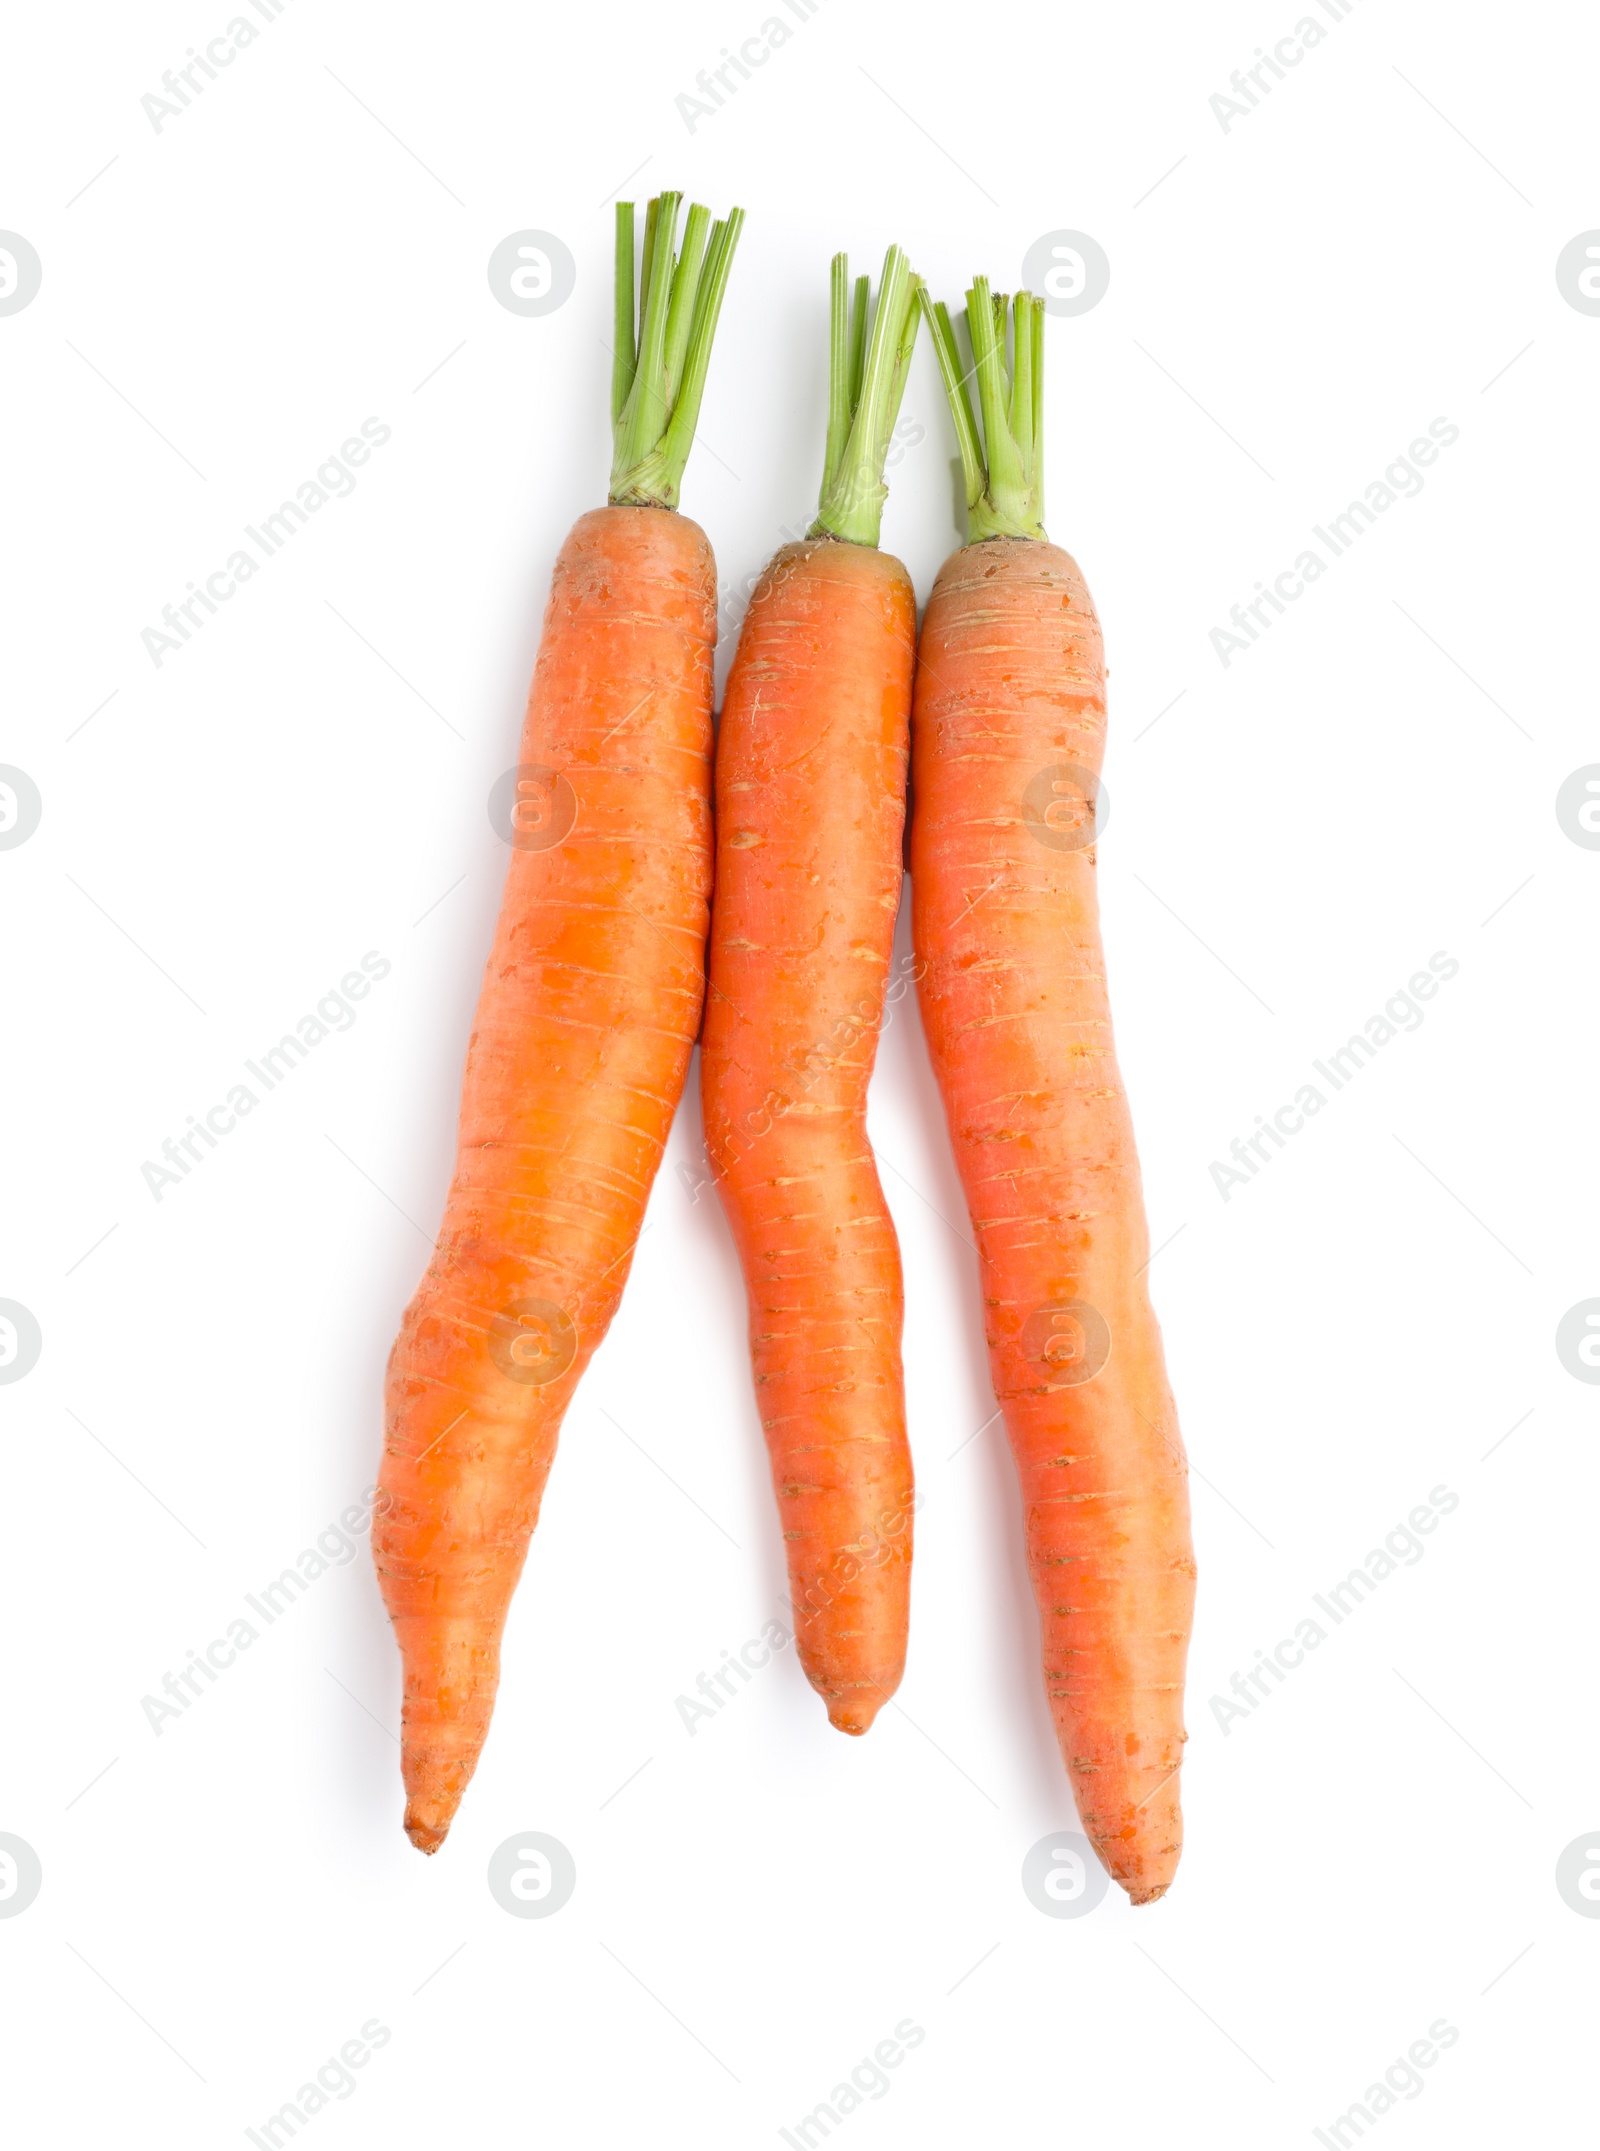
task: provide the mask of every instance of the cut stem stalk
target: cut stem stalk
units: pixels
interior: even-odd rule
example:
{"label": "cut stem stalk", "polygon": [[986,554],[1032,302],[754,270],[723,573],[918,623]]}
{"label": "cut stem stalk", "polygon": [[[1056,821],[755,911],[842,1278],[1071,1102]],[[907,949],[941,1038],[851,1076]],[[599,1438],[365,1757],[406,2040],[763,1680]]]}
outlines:
{"label": "cut stem stalk", "polygon": [[[953,421],[965,484],[969,543],[996,536],[1043,540],[1042,410],[1043,388],[1043,300],[1023,291],[1011,299],[991,294],[986,279],[978,277],[970,288],[966,312],[972,355],[972,368],[964,370],[957,335],[947,307],[924,302]],[[982,434],[968,392],[968,379],[976,379]],[[1005,360],[1007,313],[1010,317],[1012,361],[1008,382]]]}
{"label": "cut stem stalk", "polygon": [[609,498],[613,504],[676,508],[683,472],[694,436],[717,321],[744,212],[737,208],[714,226],[704,205],[690,205],[680,252],[674,250],[680,194],[668,192],[648,204],[639,285],[637,334],[634,325],[634,204],[617,205],[614,316],[616,337],[612,389],[614,452]]}
{"label": "cut stem stalk", "polygon": [[868,329],[869,280],[862,276],[856,285],[847,335],[843,315],[849,265],[844,254],[834,257],[830,284],[830,375],[829,420],[819,511],[811,533],[876,547],[887,490],[882,471],[900,406],[919,320],[918,295],[922,287],[901,248],[892,245],[885,256],[876,309]]}

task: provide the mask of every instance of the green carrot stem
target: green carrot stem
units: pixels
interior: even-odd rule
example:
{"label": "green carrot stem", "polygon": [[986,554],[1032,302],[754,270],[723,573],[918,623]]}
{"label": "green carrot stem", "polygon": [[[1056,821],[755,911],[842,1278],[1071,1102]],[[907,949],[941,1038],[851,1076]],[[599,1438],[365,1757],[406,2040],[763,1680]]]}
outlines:
{"label": "green carrot stem", "polygon": [[695,301],[712,220],[709,210],[699,204],[693,204],[686,221],[682,249],[673,278],[665,348],[666,391],[669,404],[675,398],[688,345]]}
{"label": "green carrot stem", "polygon": [[864,373],[870,293],[870,278],[863,274],[855,282],[850,320],[848,362],[848,388],[849,408],[853,413],[859,403]]}
{"label": "green carrot stem", "polygon": [[[975,278],[966,309],[972,356],[971,374],[963,367],[956,333],[946,306],[926,306],[962,463],[967,503],[968,543],[996,536],[1043,540],[1042,418],[1043,372],[1043,301],[1023,291],[1011,299],[990,293],[986,279]],[[982,436],[967,389],[968,378],[976,379]],[[1012,357],[1009,382],[1006,375],[1005,348],[1008,311],[1010,316]]]}
{"label": "green carrot stem", "polygon": [[639,284],[638,327],[635,335],[633,265],[635,205],[618,204],[616,233],[613,391],[614,457],[609,494],[612,503],[675,508],[698,417],[718,315],[744,213],[737,209],[713,226],[707,208],[691,204],[679,253],[674,249],[680,194],[667,192],[648,203]]}
{"label": "green carrot stem", "polygon": [[658,214],[650,252],[649,277],[640,294],[639,338],[634,385],[623,418],[623,444],[619,451],[629,464],[639,462],[663,430],[667,415],[665,357],[679,195],[667,192],[658,198]]}
{"label": "green carrot stem", "polygon": [[830,267],[829,402],[822,489],[825,494],[835,478],[849,434],[853,409],[851,329],[848,312],[848,257],[841,252],[833,257]]}
{"label": "green carrot stem", "polygon": [[[640,267],[639,289],[642,307],[644,293],[648,291],[650,285],[660,202],[660,198],[653,198],[647,203],[645,230]],[[627,205],[631,217],[633,205]],[[637,360],[637,344],[634,355]]]}
{"label": "green carrot stem", "polygon": [[1043,341],[1045,311],[1044,298],[1023,294],[1029,299],[1030,335],[1032,354],[1033,409],[1032,420],[1034,492],[1036,510],[1042,524],[1043,484]]}
{"label": "green carrot stem", "polygon": [[[811,533],[876,547],[887,489],[882,470],[899,409],[917,328],[920,280],[913,275],[903,250],[891,245],[885,258],[875,312],[868,331],[867,279],[858,280],[848,339],[841,337],[840,324],[847,267],[844,256],[836,257],[831,276],[830,341],[830,420],[819,512]],[[842,404],[848,407],[848,432],[836,452],[835,418]],[[841,356],[849,367],[846,393],[841,397],[839,371]]]}
{"label": "green carrot stem", "polygon": [[1009,422],[1022,467],[1026,471],[1032,458],[1034,414],[1032,309],[1026,294],[1019,294],[1013,317],[1012,377]]}
{"label": "green carrot stem", "polygon": [[972,341],[988,463],[988,491],[996,506],[1008,511],[1025,489],[1021,457],[1009,424],[1004,367],[1004,314],[999,312],[984,278],[976,278],[968,296],[969,333]]}
{"label": "green carrot stem", "polygon": [[633,261],[634,253],[634,204],[616,204],[613,354],[611,413],[613,428],[619,421],[633,383],[635,358]]}
{"label": "green carrot stem", "polygon": [[954,424],[963,471],[965,495],[969,510],[981,498],[986,481],[981,441],[968,394],[966,377],[949,312],[944,302],[930,303],[925,290],[920,295],[923,312],[927,317]]}
{"label": "green carrot stem", "polygon": [[703,276],[698,289],[684,372],[659,454],[666,495],[663,505],[675,506],[684,468],[694,439],[714,338],[733,257],[745,218],[744,209],[736,207],[714,227]]}
{"label": "green carrot stem", "polygon": [[900,332],[893,359],[891,380],[886,409],[887,414],[883,432],[883,446],[885,454],[892,439],[896,420],[901,405],[920,320],[920,298],[924,287],[922,279],[913,275],[907,301],[901,316]]}

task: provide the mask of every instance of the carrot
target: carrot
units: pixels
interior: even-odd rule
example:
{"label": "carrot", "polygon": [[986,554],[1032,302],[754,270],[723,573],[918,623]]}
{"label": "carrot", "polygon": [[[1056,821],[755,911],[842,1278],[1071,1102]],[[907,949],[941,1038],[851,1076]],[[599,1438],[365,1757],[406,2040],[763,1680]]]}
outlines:
{"label": "carrot", "polygon": [[717,862],[701,1081],[708,1159],[738,1247],[747,1286],[754,1382],[785,1539],[800,1663],[837,1729],[861,1735],[900,1683],[906,1651],[913,1495],[900,1350],[903,1298],[898,1246],[865,1130],[866,1097],[880,1030],[899,897],[915,629],[914,591],[903,565],[877,548],[885,486],[881,476],[917,328],[916,281],[898,247],[888,250],[868,347],[866,277],[846,322],[847,260],[833,261],[829,419],[820,512],[807,540],[783,546],[766,568],[746,614],[725,694],[716,759]]}
{"label": "carrot", "polygon": [[634,339],[633,205],[618,205],[613,413],[616,449],[608,506],[580,517],[558,556],[522,735],[506,888],[468,1050],[455,1172],[431,1265],[403,1318],[388,1368],[384,1454],[373,1536],[378,1576],[403,1655],[405,1830],[420,1851],[435,1852],[447,1833],[488,1732],[508,1605],[527,1553],[567,1403],[617,1308],[700,1023],[711,874],[710,769],[716,593],[714,560],[705,533],[675,510],[742,211],[717,225],[695,204],[673,258],[679,196],[668,192],[649,205]]}
{"label": "carrot", "polygon": [[1184,1454],[1145,1278],[1148,1238],[1129,1108],[1114,1054],[1096,898],[1094,836],[1106,718],[1101,629],[1077,563],[1044,537],[1039,470],[1043,302],[1016,297],[1009,399],[1003,364],[1007,301],[976,280],[967,310],[984,432],[980,441],[949,316],[941,305],[930,316],[967,479],[969,542],[941,568],[921,628],[914,709],[911,865],[920,1008],[977,1243],[992,1376],[1022,1483],[1029,1565],[1041,1618],[1045,1683],[1083,1827],[1107,1869],[1137,1905],[1163,1895],[1179,1861],[1183,1681],[1195,1589]]}

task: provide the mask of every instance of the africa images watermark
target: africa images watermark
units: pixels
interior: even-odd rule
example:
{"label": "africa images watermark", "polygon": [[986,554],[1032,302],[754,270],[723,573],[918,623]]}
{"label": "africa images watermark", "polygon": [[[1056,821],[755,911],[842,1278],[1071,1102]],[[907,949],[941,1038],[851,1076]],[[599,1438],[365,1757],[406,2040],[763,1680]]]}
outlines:
{"label": "africa images watermark", "polygon": [[698,1696],[681,1694],[675,1698],[675,1707],[689,1737],[694,1737],[701,1721],[710,1721],[739,1691],[740,1685],[748,1685],[754,1674],[772,1662],[774,1655],[792,1643],[792,1632],[780,1618],[769,1619],[758,1635],[748,1638],[736,1654],[726,1649],[721,1654],[722,1661],[709,1675],[702,1670],[695,1681]]}
{"label": "africa images watermark", "polygon": [[[675,99],[675,108],[691,135],[702,119],[712,117],[743,84],[754,79],[754,70],[766,64],[796,33],[777,13],[763,19],[756,32],[742,40],[736,52],[724,45],[721,63],[709,70],[701,69],[694,81],[699,97],[681,92]],[[820,11],[816,0],[783,0],[796,25],[805,23]]]}
{"label": "africa images watermark", "polygon": [[[229,65],[263,33],[242,13],[229,19],[222,32],[208,41],[203,53],[190,45],[185,65],[164,72],[161,85],[167,96],[148,93],[141,98],[141,107],[158,135],[168,119],[179,117],[205,88],[206,82],[220,79],[219,70]],[[283,0],[249,0],[249,4],[264,25],[271,25],[284,11]]]}
{"label": "africa images watermark", "polygon": [[924,2042],[925,2030],[909,2016],[895,2025],[893,2036],[879,2041],[870,2057],[864,2056],[852,2069],[848,2080],[837,2083],[829,2095],[791,2128],[779,2127],[777,2134],[794,2151],[814,2151],[840,2124],[868,2100],[879,2101],[892,2089],[892,2080],[886,2072],[900,2066],[909,2052]]}
{"label": "africa images watermark", "polygon": [[842,1065],[865,1038],[873,1055],[892,1021],[894,1006],[920,981],[925,965],[921,959],[909,953],[898,960],[880,999],[863,994],[833,1026],[829,1036],[791,1054],[784,1071],[794,1077],[794,1091],[769,1090],[759,1105],[746,1109],[739,1122],[724,1120],[706,1134],[702,1149],[707,1171],[698,1175],[684,1162],[677,1169],[691,1201],[697,1201],[700,1186],[721,1176],[771,1130],[776,1121],[803,1109],[809,1092],[826,1076]]}
{"label": "africa images watermark", "polygon": [[800,1605],[795,1609],[797,1630],[803,1630],[808,1620],[815,1622],[834,1604],[841,1590],[851,1588],[865,1570],[881,1567],[894,1555],[911,1519],[921,1510],[926,1498],[920,1488],[881,1513],[861,1535],[838,1550],[828,1570],[806,1585]]}
{"label": "africa images watermark", "polygon": [[337,2056],[331,2056],[317,2069],[315,2080],[302,2083],[293,2100],[287,2101],[257,2129],[248,2127],[243,2131],[249,2142],[264,2151],[278,2151],[308,2122],[334,2101],[347,2100],[359,2087],[353,2071],[365,2067],[375,2052],[389,2043],[392,2031],[377,2018],[370,2018],[360,2026],[360,2036],[344,2041]]}
{"label": "africa images watermark", "polygon": [[1355,2101],[1325,2129],[1312,2128],[1313,2137],[1330,2151],[1347,2151],[1365,2134],[1366,2130],[1403,2100],[1414,2101],[1427,2087],[1420,2071],[1432,2067],[1443,2052],[1459,2041],[1459,2031],[1444,2017],[1429,2024],[1426,2037],[1413,2041],[1406,2053],[1388,2066],[1381,2081],[1370,2084],[1360,2100]]}
{"label": "africa images watermark", "polygon": [[1210,642],[1223,668],[1227,669],[1236,653],[1247,651],[1295,601],[1399,499],[1416,497],[1425,488],[1421,470],[1434,464],[1441,449],[1452,447],[1459,438],[1460,428],[1442,416],[1430,422],[1427,435],[1412,440],[1407,451],[1390,462],[1381,477],[1367,484],[1362,497],[1311,530],[1327,549],[1327,559],[1314,547],[1306,547],[1290,565],[1275,576],[1270,588],[1258,579],[1255,597],[1231,608],[1230,626],[1210,629]]}
{"label": "africa images watermark", "polygon": [[1306,1082],[1269,1118],[1257,1114],[1255,1131],[1231,1143],[1229,1153],[1233,1163],[1213,1159],[1209,1171],[1224,1204],[1231,1199],[1234,1188],[1246,1186],[1330,1101],[1330,1095],[1344,1089],[1399,1033],[1419,1030],[1425,1017],[1421,1004],[1434,998],[1441,985],[1457,977],[1460,967],[1456,958],[1442,950],[1429,957],[1427,968],[1413,973],[1404,987],[1396,989],[1365,1025],[1325,1058],[1313,1059],[1311,1066],[1329,1087],[1326,1094],[1316,1083]]}
{"label": "africa images watermark", "polygon": [[[903,1548],[906,1528],[926,1499],[918,1489],[879,1515],[858,1537],[837,1550],[829,1567],[805,1586],[796,1615],[796,1627],[803,1632],[809,1622],[815,1624],[842,1593],[854,1585],[865,1571],[881,1567]],[[752,1676],[795,1640],[795,1633],[779,1618],[768,1621],[758,1636],[748,1639],[737,1654],[724,1649],[721,1663],[709,1675],[701,1670],[695,1685],[702,1699],[680,1693],[674,1704],[689,1736],[693,1738],[701,1721],[710,1721]]]}
{"label": "africa images watermark", "polygon": [[360,437],[351,436],[298,487],[294,500],[285,500],[257,526],[246,524],[244,533],[263,556],[259,562],[248,549],[240,548],[206,577],[203,589],[190,580],[187,596],[162,608],[162,627],[142,629],[141,642],[157,670],[169,652],[179,651],[229,599],[331,499],[347,497],[357,488],[354,470],[367,462],[373,450],[389,442],[393,429],[373,416],[361,422]]}
{"label": "africa images watermark", "polygon": [[177,1672],[165,1672],[160,1693],[143,1695],[140,1705],[155,1737],[160,1738],[168,1721],[177,1721],[295,1602],[332,1567],[348,1567],[357,1555],[360,1537],[370,1526],[373,1516],[385,1512],[390,1496],[374,1484],[364,1490],[358,1502],[347,1506],[282,1573],[255,1593],[242,1594],[249,1613],[236,1616],[202,1651],[191,1650]]}
{"label": "africa images watermark", "polygon": [[1232,1676],[1229,1695],[1213,1694],[1207,1701],[1224,1738],[1230,1734],[1234,1723],[1250,1716],[1352,1613],[1402,1566],[1416,1566],[1427,1551],[1421,1540],[1435,1531],[1441,1520],[1460,1507],[1459,1495],[1441,1483],[1386,1534],[1382,1546],[1371,1550],[1362,1562],[1325,1593],[1312,1593],[1312,1602],[1329,1625],[1311,1613],[1299,1621],[1292,1636],[1283,1637],[1270,1652],[1258,1649],[1254,1665]]}
{"label": "africa images watermark", "polygon": [[293,1032],[286,1032],[275,1045],[242,1064],[260,1087],[260,1097],[248,1082],[238,1082],[200,1118],[190,1113],[185,1131],[163,1141],[160,1160],[144,1160],[140,1170],[154,1200],[160,1204],[166,1187],[176,1187],[244,1118],[333,1032],[350,1030],[357,1018],[353,1004],[367,997],[374,984],[386,978],[393,968],[389,959],[373,949],[361,958],[359,968],[348,972],[320,998],[314,1011],[302,1017]]}
{"label": "africa images watermark", "polygon": [[[1236,121],[1248,116],[1272,90],[1274,81],[1288,80],[1288,69],[1296,66],[1331,34],[1328,29],[1309,13],[1297,20],[1290,32],[1276,41],[1270,54],[1262,47],[1255,47],[1256,65],[1232,73],[1229,84],[1236,96],[1216,92],[1209,99],[1209,108],[1225,135]],[[1338,25],[1354,11],[1350,0],[1316,0],[1331,25]]]}

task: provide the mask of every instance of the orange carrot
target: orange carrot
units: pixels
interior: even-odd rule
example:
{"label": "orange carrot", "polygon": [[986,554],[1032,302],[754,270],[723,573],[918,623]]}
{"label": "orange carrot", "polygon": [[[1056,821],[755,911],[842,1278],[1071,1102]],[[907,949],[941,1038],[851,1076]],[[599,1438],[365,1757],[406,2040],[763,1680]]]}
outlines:
{"label": "orange carrot", "polygon": [[1044,538],[1038,468],[1043,302],[1017,296],[1009,405],[1002,361],[1007,304],[977,280],[967,309],[984,430],[980,443],[948,314],[939,306],[931,318],[966,472],[970,542],[940,570],[920,634],[913,728],[912,911],[922,1015],[977,1242],[993,1383],[1008,1428],[1025,1502],[1028,1557],[1041,1618],[1046,1687],[1082,1823],[1103,1862],[1137,1905],[1162,1896],[1179,1862],[1183,1681],[1195,1589],[1184,1454],[1147,1287],[1148,1239],[1130,1113],[1114,1055],[1096,896],[1094,840],[1106,720],[1100,625],[1076,562]]}
{"label": "orange carrot", "polygon": [[407,1835],[427,1854],[441,1844],[480,1756],[497,1690],[502,1629],[535,1524],[565,1408],[619,1301],[700,1023],[711,872],[710,761],[716,589],[713,553],[701,529],[674,511],[742,211],[715,227],[699,204],[690,209],[675,262],[676,193],[648,207],[637,343],[634,336],[633,205],[618,205],[615,459],[608,507],[581,516],[558,556],[521,743],[506,889],[467,1054],[456,1170],[435,1252],[391,1353],[374,1554],[404,1665],[403,1750]]}
{"label": "orange carrot", "polygon": [[898,1246],[865,1131],[866,1093],[876,1052],[900,889],[915,621],[913,588],[902,564],[876,549],[885,488],[881,475],[916,331],[915,281],[899,248],[888,253],[869,350],[864,276],[846,327],[846,258],[833,262],[830,418],[819,519],[806,541],[784,546],[769,565],[748,609],[724,699],[716,759],[717,859],[702,1084],[708,1156],[745,1270],[756,1394],[785,1538],[799,1657],[837,1729],[861,1735],[897,1687],[904,1667],[910,1579],[912,1483],[900,1351],[903,1305]]}

